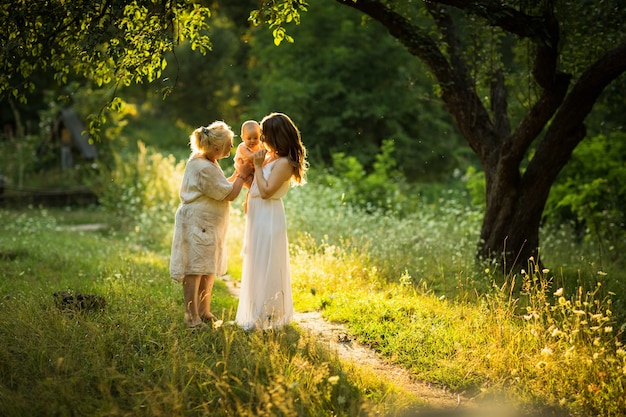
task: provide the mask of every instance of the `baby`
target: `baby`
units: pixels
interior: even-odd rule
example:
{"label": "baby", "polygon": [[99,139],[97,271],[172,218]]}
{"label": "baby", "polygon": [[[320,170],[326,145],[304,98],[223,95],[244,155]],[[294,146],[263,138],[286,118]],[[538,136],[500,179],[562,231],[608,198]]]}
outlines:
{"label": "baby", "polygon": [[[261,132],[259,123],[253,120],[248,120],[243,123],[241,129],[241,135],[242,143],[239,144],[237,148],[234,160],[235,164],[235,168],[238,172],[240,167],[243,165],[248,164],[253,167],[252,155],[260,149],[260,140]],[[254,169],[248,177],[244,178],[244,184],[249,190],[254,176]],[[247,194],[246,196],[246,202],[244,202],[244,213],[247,213]]]}

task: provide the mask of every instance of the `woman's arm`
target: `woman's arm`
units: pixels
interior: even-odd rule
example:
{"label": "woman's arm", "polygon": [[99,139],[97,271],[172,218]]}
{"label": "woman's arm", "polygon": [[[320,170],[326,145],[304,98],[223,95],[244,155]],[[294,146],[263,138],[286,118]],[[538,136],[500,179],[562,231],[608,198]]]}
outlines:
{"label": "woman's arm", "polygon": [[231,192],[223,199],[226,201],[231,201],[235,200],[240,193],[245,180],[250,175],[253,168],[246,164],[247,165],[240,166],[227,180],[232,183],[233,186]]}
{"label": "woman's arm", "polygon": [[228,181],[232,183],[233,186],[231,192],[223,198],[226,201],[234,201],[239,195],[243,185],[243,177],[236,172],[228,178]]}
{"label": "woman's arm", "polygon": [[262,166],[257,164],[255,159],[255,178],[261,197],[264,199],[270,198],[281,186],[285,182],[289,180],[293,174],[293,168],[286,157],[280,157],[274,164],[274,166],[267,180],[264,178]]}

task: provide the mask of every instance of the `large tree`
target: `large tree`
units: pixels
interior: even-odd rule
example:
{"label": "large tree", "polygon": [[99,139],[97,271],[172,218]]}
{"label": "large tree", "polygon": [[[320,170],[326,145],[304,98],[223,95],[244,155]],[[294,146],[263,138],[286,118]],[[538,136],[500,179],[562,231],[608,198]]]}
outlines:
{"label": "large tree", "polygon": [[[537,257],[541,217],[552,185],[576,147],[586,136],[585,120],[603,91],[626,70],[626,37],[623,30],[626,12],[620,0],[439,0],[417,1],[369,0],[334,0],[379,21],[412,55],[424,62],[433,76],[441,97],[466,140],[481,162],[486,182],[486,209],[480,236],[478,256],[505,260],[510,268],[514,261]],[[276,44],[286,39],[291,41],[283,23],[300,20],[300,13],[310,7],[302,0],[266,0],[251,16],[258,22],[265,22],[272,26]],[[508,105],[511,98],[521,101],[523,112],[512,111],[521,107]]]}

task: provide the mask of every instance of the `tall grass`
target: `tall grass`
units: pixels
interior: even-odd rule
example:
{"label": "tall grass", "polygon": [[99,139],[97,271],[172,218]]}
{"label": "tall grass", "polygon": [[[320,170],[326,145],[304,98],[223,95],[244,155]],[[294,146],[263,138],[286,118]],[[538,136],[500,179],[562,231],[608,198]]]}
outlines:
{"label": "tall grass", "polygon": [[[182,295],[180,286],[172,284],[168,276],[168,253],[152,251],[107,230],[96,232],[78,232],[67,229],[60,219],[72,217],[66,212],[31,210],[24,212],[1,211],[0,260],[2,275],[0,283],[0,416],[112,415],[179,416],[207,415],[224,416],[291,415],[295,416],[362,415],[391,410],[393,405],[369,397],[367,391],[388,391],[384,384],[377,387],[360,381],[357,373],[347,372],[333,355],[294,328],[273,332],[248,333],[235,326],[223,326],[214,331],[196,332],[186,329],[182,319]],[[55,301],[54,292],[67,291],[104,297],[106,304],[101,310],[62,309]],[[226,293],[223,283],[217,282],[212,310],[226,320],[232,319],[236,301]]]}
{"label": "tall grass", "polygon": [[[113,228],[94,234],[77,234],[59,226],[65,214],[37,211],[24,214],[2,211],[0,246],[2,268],[0,315],[0,403],[6,415],[132,414],[147,415],[362,415],[402,413],[406,400],[384,394],[389,389],[338,362],[335,357],[292,328],[282,332],[250,334],[228,326],[209,333],[189,333],[182,324],[180,287],[168,283],[167,264],[177,189],[174,179],[183,166],[146,149],[114,171],[116,180],[103,189]],[[521,272],[500,271],[475,261],[474,252],[482,213],[462,190],[443,188],[402,198],[402,210],[396,210],[387,198],[382,206],[352,205],[338,186],[330,186],[326,174],[311,172],[308,185],[292,189],[285,199],[288,219],[295,307],[299,310],[321,310],[328,319],[345,322],[353,335],[391,361],[406,367],[416,377],[483,401],[497,397],[530,408],[548,408],[577,415],[625,416],[626,356],[622,343],[624,329],[623,269],[605,259],[597,260],[599,252],[593,242],[575,243],[567,229],[542,230],[544,260],[551,268],[542,271],[531,259]],[[67,289],[102,294],[107,301],[105,310],[69,315],[56,307],[50,293]],[[239,254],[244,221],[239,200],[233,204],[229,239],[231,275],[238,280],[241,260]],[[228,322],[237,302],[226,295],[225,287],[218,282],[213,308]]]}
{"label": "tall grass", "polygon": [[592,262],[580,262],[598,255],[593,244],[574,245],[563,228],[552,235],[549,230],[541,231],[551,246],[551,258],[567,261],[567,267],[540,271],[533,259],[518,273],[494,270],[493,265],[476,263],[474,253],[480,211],[465,203],[465,196],[451,190],[434,203],[416,201],[414,213],[399,218],[382,211],[358,210],[343,203],[340,191],[309,184],[308,188],[291,190],[287,204],[293,230],[296,302],[301,309],[321,309],[327,318],[346,323],[354,335],[389,359],[408,368],[417,378],[433,382],[478,399],[503,398],[520,403],[522,407],[552,407],[577,415],[625,415],[626,358],[622,344],[624,330],[623,299],[614,290],[620,290],[623,272],[608,263],[602,268]]}

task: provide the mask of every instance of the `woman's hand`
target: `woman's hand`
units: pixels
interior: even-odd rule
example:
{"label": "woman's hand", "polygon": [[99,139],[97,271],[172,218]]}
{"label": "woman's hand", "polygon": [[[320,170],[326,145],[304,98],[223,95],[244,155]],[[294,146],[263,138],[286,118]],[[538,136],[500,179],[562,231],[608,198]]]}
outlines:
{"label": "woman's hand", "polygon": [[254,166],[260,168],[261,168],[265,159],[268,150],[262,149],[253,154],[253,158]]}

